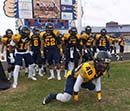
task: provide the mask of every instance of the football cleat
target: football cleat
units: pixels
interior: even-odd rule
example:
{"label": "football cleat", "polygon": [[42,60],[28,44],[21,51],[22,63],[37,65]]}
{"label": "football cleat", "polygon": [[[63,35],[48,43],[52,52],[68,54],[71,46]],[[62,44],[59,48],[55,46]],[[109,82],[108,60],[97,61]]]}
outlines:
{"label": "football cleat", "polygon": [[13,83],[12,88],[16,89],[14,88],[17,88],[17,86],[18,85],[14,84]]}
{"label": "football cleat", "polygon": [[43,99],[42,104],[44,105],[49,104],[47,103],[51,102],[52,98],[50,94],[49,94]]}
{"label": "football cleat", "polygon": [[48,80],[55,79],[55,77],[54,76],[50,76],[48,79]]}
{"label": "football cleat", "polygon": [[43,74],[39,73],[39,76],[42,77],[43,77]]}
{"label": "football cleat", "polygon": [[59,80],[61,80],[61,77],[59,76],[56,78]]}
{"label": "football cleat", "polygon": [[28,77],[28,78],[33,80],[36,81],[38,79],[36,78],[32,76],[33,77]]}

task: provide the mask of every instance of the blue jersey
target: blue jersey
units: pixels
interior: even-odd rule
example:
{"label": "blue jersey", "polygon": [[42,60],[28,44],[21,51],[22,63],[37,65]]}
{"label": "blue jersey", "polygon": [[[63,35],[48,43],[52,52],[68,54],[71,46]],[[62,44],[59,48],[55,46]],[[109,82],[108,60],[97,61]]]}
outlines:
{"label": "blue jersey", "polygon": [[40,36],[38,36],[32,35],[30,40],[31,50],[34,51],[39,51],[41,47],[41,41]]}
{"label": "blue jersey", "polygon": [[45,32],[42,34],[40,35],[42,35],[42,39],[44,44],[44,46],[46,49],[50,49],[54,50],[58,48],[58,46],[61,42],[61,40],[59,36],[59,33],[56,31],[54,31],[50,34],[49,34]]}
{"label": "blue jersey", "polygon": [[28,49],[28,44],[30,41],[30,37],[29,36],[25,38],[23,38],[20,34],[17,34],[13,35],[13,36],[12,40],[17,44],[15,45],[18,52],[26,52]]}

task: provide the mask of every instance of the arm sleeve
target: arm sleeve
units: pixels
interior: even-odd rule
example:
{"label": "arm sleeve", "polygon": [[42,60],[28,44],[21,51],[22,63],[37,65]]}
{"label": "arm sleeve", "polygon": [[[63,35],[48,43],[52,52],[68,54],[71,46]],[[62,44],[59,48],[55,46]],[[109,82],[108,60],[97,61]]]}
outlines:
{"label": "arm sleeve", "polygon": [[82,79],[81,75],[78,75],[77,79],[75,83],[74,88],[73,87],[74,92],[78,92],[82,83],[83,83],[83,77]]}

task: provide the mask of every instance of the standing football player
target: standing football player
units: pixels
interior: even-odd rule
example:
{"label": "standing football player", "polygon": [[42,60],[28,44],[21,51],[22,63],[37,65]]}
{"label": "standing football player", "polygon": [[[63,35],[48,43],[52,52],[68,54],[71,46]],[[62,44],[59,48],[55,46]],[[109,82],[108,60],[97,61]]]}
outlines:
{"label": "standing football player", "polygon": [[[21,65],[22,65],[22,59],[24,59],[28,62],[29,66],[29,71],[28,78],[32,79],[33,80],[38,80],[34,77],[33,76],[33,60],[31,59],[31,55],[29,50],[28,49],[30,42],[30,29],[26,26],[22,26],[21,28],[20,26],[19,32],[18,34],[14,34],[12,38],[12,41],[10,42],[11,46],[14,46],[15,46],[15,67],[13,74],[14,79],[13,84],[13,86],[11,87],[16,88],[18,84],[18,77]],[[12,55],[12,49],[12,47],[10,47],[10,55]],[[13,60],[14,58],[13,56],[11,56],[11,58],[9,59]]]}
{"label": "standing football player", "polygon": [[[4,53],[4,49],[6,46],[6,58],[8,65],[8,71],[7,69],[8,73],[8,80],[10,80],[11,79],[13,75],[14,65],[14,60],[12,61],[11,62],[9,50],[10,42],[12,38],[13,32],[11,29],[7,29],[4,36],[3,36],[1,40],[2,42],[1,55],[1,59],[4,60],[5,59],[4,56],[3,51]],[[10,55],[14,57],[14,47],[12,50],[12,55]]]}
{"label": "standing football player", "polygon": [[62,38],[64,47],[65,61],[65,72],[64,76],[65,76],[67,71],[69,70],[73,70],[73,68],[76,68],[78,66],[80,58],[82,54],[81,55],[82,50],[81,52],[82,43],[81,39],[80,34],[79,35],[76,27],[71,27],[71,30],[70,28],[69,33],[64,34],[64,36]]}
{"label": "standing football player", "polygon": [[42,40],[42,44],[41,46],[43,51],[46,51],[43,53],[45,53],[47,61],[49,66],[50,72],[50,78],[49,76],[48,80],[53,79],[55,78],[54,73],[54,69],[56,65],[57,79],[60,80],[61,80],[61,76],[60,73],[61,69],[60,64],[60,59],[61,55],[60,52],[61,44],[61,40],[59,36],[60,34],[58,30],[54,30],[54,28],[53,24],[49,22],[49,24],[48,22],[45,29],[47,30],[45,32],[41,32],[40,35]]}

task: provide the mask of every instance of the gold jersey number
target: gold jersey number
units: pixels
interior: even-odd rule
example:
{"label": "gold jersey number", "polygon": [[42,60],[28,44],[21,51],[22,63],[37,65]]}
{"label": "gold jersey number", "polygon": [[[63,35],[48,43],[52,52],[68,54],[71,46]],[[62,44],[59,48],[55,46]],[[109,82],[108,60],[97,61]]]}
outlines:
{"label": "gold jersey number", "polygon": [[38,40],[34,40],[34,46],[38,46]]}
{"label": "gold jersey number", "polygon": [[55,38],[46,38],[45,41],[46,46],[52,46],[56,45],[55,40]]}
{"label": "gold jersey number", "polygon": [[20,43],[19,45],[19,49],[22,50],[26,50],[28,46],[27,43]]}

